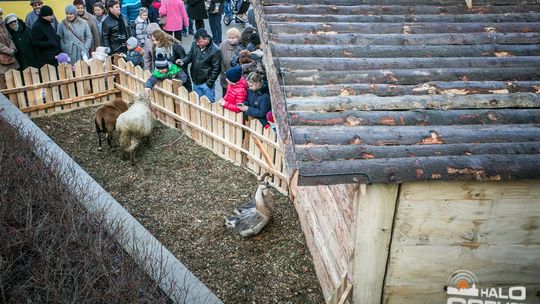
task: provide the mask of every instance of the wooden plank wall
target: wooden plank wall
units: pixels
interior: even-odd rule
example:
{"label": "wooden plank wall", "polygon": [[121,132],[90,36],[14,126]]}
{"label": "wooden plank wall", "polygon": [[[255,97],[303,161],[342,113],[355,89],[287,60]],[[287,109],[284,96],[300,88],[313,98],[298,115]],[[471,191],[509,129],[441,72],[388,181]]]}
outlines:
{"label": "wooden plank wall", "polygon": [[61,65],[57,67],[46,65],[39,69],[30,67],[23,71],[11,70],[6,73],[6,83],[7,89],[0,91],[22,111],[31,117],[35,117],[78,108],[85,107],[113,99],[118,90],[114,89],[113,78],[118,72],[112,70],[111,58],[104,62],[98,61],[92,61],[88,64],[82,60],[72,65]]}
{"label": "wooden plank wall", "polygon": [[[288,180],[282,160],[283,152],[278,140],[277,134],[271,128],[265,129],[257,119],[244,123],[242,113],[235,113],[227,110],[215,103],[210,103],[206,96],[199,97],[195,92],[188,93],[179,83],[167,80],[158,84],[152,91],[154,101],[152,107],[156,110],[158,119],[171,127],[183,129],[187,135],[194,139],[197,143],[209,149],[219,156],[245,168],[257,176],[266,172],[274,174],[271,183],[277,190],[286,195],[288,194]],[[144,83],[150,75],[148,71],[144,71],[139,67],[134,67],[132,63],[120,59],[115,67],[120,73],[119,81],[115,85],[126,99],[132,99],[137,92],[142,92]]]}
{"label": "wooden plank wall", "polygon": [[320,185],[318,186],[306,186],[298,187],[294,203],[298,214],[303,232],[314,263],[316,272],[327,303],[340,303],[343,294],[347,295],[351,291],[352,279],[350,275],[350,269],[353,257],[353,238],[351,233],[355,218],[353,202],[358,185]]}
{"label": "wooden plank wall", "polygon": [[481,287],[526,286],[528,294],[526,303],[539,303],[540,290],[540,180],[521,180],[500,182],[431,182],[405,183],[401,185],[397,210],[384,289],[383,303],[446,303],[446,293],[444,289],[451,274],[457,270],[468,270],[475,274]]}

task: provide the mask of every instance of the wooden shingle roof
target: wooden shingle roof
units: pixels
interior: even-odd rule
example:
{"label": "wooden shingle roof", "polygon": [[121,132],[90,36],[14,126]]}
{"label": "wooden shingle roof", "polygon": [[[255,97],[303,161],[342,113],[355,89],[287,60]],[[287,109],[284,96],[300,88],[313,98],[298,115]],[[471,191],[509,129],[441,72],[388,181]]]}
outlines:
{"label": "wooden shingle roof", "polygon": [[290,0],[262,0],[256,1],[264,37],[276,69],[282,68],[283,78],[278,77],[284,99],[273,103],[285,102],[288,116],[281,121],[289,125],[280,131],[289,132],[294,165],[300,172],[299,184],[338,183],[374,181],[381,183],[423,180],[502,180],[540,177],[540,26],[540,1],[526,0],[473,0],[473,9],[468,9],[464,0]]}

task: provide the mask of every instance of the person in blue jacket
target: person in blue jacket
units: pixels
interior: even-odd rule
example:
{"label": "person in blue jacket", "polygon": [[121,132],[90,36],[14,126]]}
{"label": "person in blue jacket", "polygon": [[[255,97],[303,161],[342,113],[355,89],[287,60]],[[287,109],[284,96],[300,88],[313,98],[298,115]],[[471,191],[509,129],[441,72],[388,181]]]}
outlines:
{"label": "person in blue jacket", "polygon": [[246,100],[243,105],[239,103],[238,108],[244,113],[244,117],[249,120],[249,117],[256,118],[260,121],[263,126],[268,125],[267,114],[271,109],[271,105],[269,92],[268,88],[266,84],[263,80],[262,75],[256,72],[253,72],[248,75],[247,79],[248,87],[248,92]]}

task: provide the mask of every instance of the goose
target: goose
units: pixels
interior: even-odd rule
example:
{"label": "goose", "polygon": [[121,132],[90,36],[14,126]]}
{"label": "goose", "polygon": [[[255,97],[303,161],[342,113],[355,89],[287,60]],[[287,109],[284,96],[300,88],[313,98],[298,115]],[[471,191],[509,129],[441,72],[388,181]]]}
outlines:
{"label": "goose", "polygon": [[245,237],[250,237],[257,234],[267,225],[271,218],[274,205],[274,198],[270,191],[269,183],[265,177],[266,176],[270,176],[265,174],[257,189],[254,200],[253,198],[245,204],[235,209],[235,215],[225,216],[225,225],[235,233]]}

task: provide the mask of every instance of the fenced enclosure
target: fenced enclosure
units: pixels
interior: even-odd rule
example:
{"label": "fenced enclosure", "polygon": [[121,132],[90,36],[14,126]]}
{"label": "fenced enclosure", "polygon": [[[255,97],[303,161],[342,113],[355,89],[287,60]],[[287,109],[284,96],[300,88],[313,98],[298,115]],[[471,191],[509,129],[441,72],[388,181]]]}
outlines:
{"label": "fenced enclosure", "polygon": [[[273,175],[271,182],[274,187],[283,194],[288,194],[287,178],[283,166],[283,153],[276,133],[270,128],[265,129],[256,118],[245,122],[242,114],[228,111],[216,103],[210,103],[206,96],[200,97],[194,92],[189,92],[177,81],[165,80],[154,87],[152,108],[157,119],[168,126],[180,129],[199,144],[209,149],[219,156],[236,164],[257,175],[269,172]],[[6,89],[1,91],[11,102],[30,117],[36,117],[95,105],[113,99],[120,93],[125,102],[133,99],[135,95],[144,91],[144,82],[150,77],[150,73],[120,58],[114,65],[110,57],[105,62],[97,61],[86,62],[80,61],[73,65],[61,65],[57,67],[46,65],[40,69],[28,68],[21,72],[13,70],[6,72]]]}

